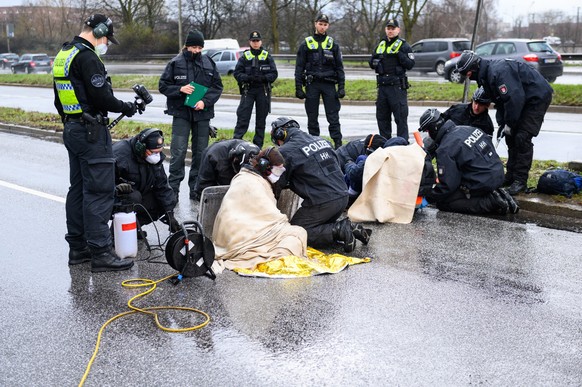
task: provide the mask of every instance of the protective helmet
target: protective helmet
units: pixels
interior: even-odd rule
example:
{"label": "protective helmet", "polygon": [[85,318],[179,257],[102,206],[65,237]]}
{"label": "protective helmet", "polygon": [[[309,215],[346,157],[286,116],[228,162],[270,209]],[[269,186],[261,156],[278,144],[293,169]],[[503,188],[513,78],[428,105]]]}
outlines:
{"label": "protective helmet", "polygon": [[478,70],[481,58],[471,50],[464,50],[456,64],[456,69],[461,75],[466,76],[468,71],[474,71]]}
{"label": "protective helmet", "polygon": [[284,141],[287,136],[287,128],[293,127],[300,128],[300,126],[297,121],[289,117],[279,117],[271,123],[271,138],[274,144],[277,144],[277,140]]}
{"label": "protective helmet", "polygon": [[249,160],[260,152],[259,146],[249,143],[240,143],[230,150],[228,156],[231,163],[235,172],[239,172],[242,165],[249,163]]}
{"label": "protective helmet", "polygon": [[473,101],[481,104],[485,104],[487,105],[491,103],[491,99],[486,93],[483,87],[482,86],[475,90],[475,91],[472,97]]}
{"label": "protective helmet", "polygon": [[444,123],[444,118],[442,114],[438,109],[434,108],[427,109],[421,116],[419,123],[420,124],[419,131],[428,132],[430,137],[435,140],[437,132]]}

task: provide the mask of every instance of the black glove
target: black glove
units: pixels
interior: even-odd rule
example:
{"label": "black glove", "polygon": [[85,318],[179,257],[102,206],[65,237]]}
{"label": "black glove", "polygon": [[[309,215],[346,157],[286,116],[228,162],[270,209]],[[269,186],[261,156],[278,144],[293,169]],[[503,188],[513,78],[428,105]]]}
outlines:
{"label": "black glove", "polygon": [[212,138],[216,138],[217,136],[217,128],[214,126],[210,125],[209,128],[209,136]]}
{"label": "black glove", "polygon": [[173,211],[168,211],[165,216],[161,219],[160,220],[164,223],[168,225],[169,227],[170,232],[176,232],[180,230],[181,226],[174,216],[174,215]]}
{"label": "black glove", "polygon": [[338,97],[341,99],[345,97],[346,93],[345,94],[345,90],[342,86],[341,88],[338,88]]}
{"label": "black glove", "polygon": [[295,96],[300,99],[305,99],[306,97],[306,95],[302,88],[296,88],[296,91]]}
{"label": "black glove", "polygon": [[117,196],[129,194],[133,192],[133,188],[132,188],[131,184],[127,183],[119,183],[115,188],[115,193]]}
{"label": "black glove", "polygon": [[123,105],[121,113],[122,113],[127,117],[132,117],[137,111],[137,105],[133,102],[124,102]]}

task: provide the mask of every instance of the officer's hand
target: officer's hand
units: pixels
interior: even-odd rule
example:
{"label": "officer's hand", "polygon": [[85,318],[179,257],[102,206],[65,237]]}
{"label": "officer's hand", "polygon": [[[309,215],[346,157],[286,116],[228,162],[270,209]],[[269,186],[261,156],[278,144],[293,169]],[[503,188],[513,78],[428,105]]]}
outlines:
{"label": "officer's hand", "polygon": [[499,141],[506,135],[505,130],[506,125],[503,125],[498,128],[496,136],[498,141]]}
{"label": "officer's hand", "polygon": [[361,162],[365,162],[367,158],[367,155],[359,155],[356,159],[356,164],[359,164]]}
{"label": "officer's hand", "polygon": [[306,97],[306,95],[302,88],[297,88],[296,91],[295,96],[300,99],[305,99]]}
{"label": "officer's hand", "polygon": [[129,194],[134,191],[130,183],[119,183],[115,188],[115,193],[117,196]]}
{"label": "officer's hand", "polygon": [[216,138],[217,136],[217,128],[214,126],[210,125],[209,128],[209,136],[212,138]]}
{"label": "officer's hand", "polygon": [[179,223],[174,216],[174,215],[173,211],[170,211],[166,213],[166,222],[169,226],[170,233],[171,232],[175,232],[180,231],[181,227]]}
{"label": "officer's hand", "polygon": [[506,136],[511,136],[512,134],[512,129],[507,125],[505,125],[503,130],[503,134]]}
{"label": "officer's hand", "polygon": [[343,88],[339,88],[338,91],[338,97],[341,99],[345,97],[346,93],[345,94],[345,89]]}
{"label": "officer's hand", "polygon": [[127,117],[132,117],[137,111],[137,105],[133,102],[124,102],[123,105],[121,113],[122,113]]}

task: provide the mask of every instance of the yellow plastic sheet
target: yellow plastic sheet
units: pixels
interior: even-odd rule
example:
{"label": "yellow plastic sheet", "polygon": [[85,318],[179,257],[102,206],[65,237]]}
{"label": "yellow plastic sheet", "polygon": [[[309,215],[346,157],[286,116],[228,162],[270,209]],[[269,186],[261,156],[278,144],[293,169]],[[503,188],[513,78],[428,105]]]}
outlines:
{"label": "yellow plastic sheet", "polygon": [[361,258],[351,257],[340,254],[326,254],[315,249],[308,247],[307,252],[308,260],[297,256],[288,256],[269,262],[259,264],[253,269],[234,269],[239,275],[246,276],[264,277],[273,278],[290,278],[307,277],[322,274],[333,274],[341,271],[348,266],[357,264],[370,262],[371,258]]}

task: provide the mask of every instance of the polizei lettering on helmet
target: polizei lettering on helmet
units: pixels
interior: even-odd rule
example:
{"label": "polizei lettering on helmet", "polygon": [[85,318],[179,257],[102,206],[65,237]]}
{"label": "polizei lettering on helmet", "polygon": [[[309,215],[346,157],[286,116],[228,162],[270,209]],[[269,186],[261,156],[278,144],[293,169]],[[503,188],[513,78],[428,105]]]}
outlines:
{"label": "polizei lettering on helmet", "polygon": [[308,157],[309,156],[313,153],[326,148],[331,148],[331,145],[325,140],[319,140],[311,143],[301,148],[303,153]]}
{"label": "polizei lettering on helmet", "polygon": [[475,129],[471,134],[464,142],[468,147],[472,148],[473,144],[474,144],[485,134],[479,129]]}

